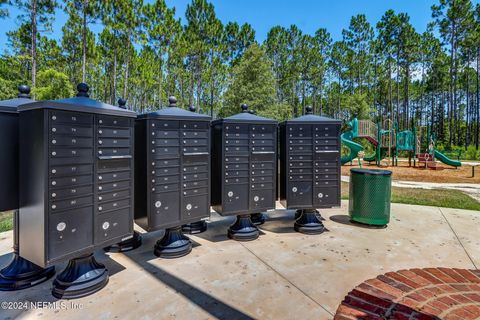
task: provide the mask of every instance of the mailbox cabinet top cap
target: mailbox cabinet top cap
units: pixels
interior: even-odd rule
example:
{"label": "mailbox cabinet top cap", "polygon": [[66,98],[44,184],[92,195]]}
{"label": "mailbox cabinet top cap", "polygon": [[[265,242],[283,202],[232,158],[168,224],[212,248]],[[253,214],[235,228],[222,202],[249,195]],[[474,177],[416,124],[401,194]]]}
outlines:
{"label": "mailbox cabinet top cap", "polygon": [[157,111],[142,114],[138,116],[138,119],[155,119],[162,118],[160,119],[179,120],[185,120],[208,121],[212,120],[210,116],[190,111],[177,107],[177,99],[173,96],[169,96],[169,104],[167,108],[164,108]]}
{"label": "mailbox cabinet top cap", "polygon": [[57,100],[53,100],[39,101],[22,105],[18,108],[19,112],[40,109],[54,109],[78,112],[94,113],[99,114],[120,116],[136,118],[136,113],[132,111],[98,101],[89,98],[89,89],[88,85],[84,83],[77,84],[77,92],[76,97]]}
{"label": "mailbox cabinet top cap", "polygon": [[272,123],[277,124],[278,122],[276,120],[259,116],[258,116],[253,113],[249,112],[248,107],[246,104],[242,104],[241,107],[242,111],[240,113],[224,118],[216,120],[215,123],[223,121],[224,122],[243,122],[250,123],[255,122],[268,123]]}
{"label": "mailbox cabinet top cap", "polygon": [[313,122],[326,122],[334,124],[341,124],[341,120],[333,119],[328,117],[320,116],[313,114],[313,110],[312,107],[308,106],[305,109],[305,114],[299,117],[289,120],[288,120],[283,123],[298,122],[304,123]]}
{"label": "mailbox cabinet top cap", "polygon": [[34,102],[34,100],[30,99],[30,87],[26,85],[21,85],[17,88],[19,92],[17,98],[6,100],[0,101],[0,112],[3,113],[18,113],[18,107],[22,105]]}

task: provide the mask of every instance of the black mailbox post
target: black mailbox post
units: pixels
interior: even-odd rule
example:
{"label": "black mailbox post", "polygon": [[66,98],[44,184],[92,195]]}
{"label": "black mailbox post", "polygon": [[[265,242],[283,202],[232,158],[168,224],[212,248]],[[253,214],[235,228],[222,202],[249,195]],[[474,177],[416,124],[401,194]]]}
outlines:
{"label": "black mailbox post", "polygon": [[25,85],[19,86],[18,98],[9,100],[0,101],[0,182],[0,211],[14,210],[13,225],[14,236],[13,255],[9,264],[0,270],[0,291],[11,291],[28,288],[40,283],[52,277],[56,271],[53,266],[45,269],[32,263],[18,255],[18,210],[19,206],[18,197],[18,181],[19,177],[18,173],[19,153],[18,146],[19,142],[18,137],[18,111],[17,109],[20,105],[33,102],[30,98],[30,88]]}
{"label": "black mailbox post", "polygon": [[44,101],[19,106],[20,118],[20,243],[19,252],[21,256],[43,267],[69,260],[68,267],[54,280],[52,293],[55,297],[74,298],[85,296],[103,288],[108,283],[108,270],[93,258],[93,250],[114,244],[133,234],[133,129],[135,113],[88,98],[88,86],[82,83],[77,86],[78,92],[77,97],[62,100]]}
{"label": "black mailbox post", "polygon": [[253,240],[259,237],[258,228],[251,222],[251,214],[275,208],[276,170],[276,155],[277,145],[276,140],[277,124],[275,120],[265,118],[249,113],[247,105],[242,105],[242,113],[226,118],[217,120],[212,123],[213,130],[212,167],[212,203],[213,209],[223,216],[237,215],[237,221],[228,229],[228,236],[233,239],[243,241]]}
{"label": "black mailbox post", "polygon": [[296,231],[307,234],[318,234],[326,230],[316,214],[316,208],[326,208],[340,205],[340,147],[340,121],[334,119],[313,115],[311,107],[306,107],[306,115],[283,122],[280,126],[280,139],[281,151],[280,160],[281,164],[280,175],[280,200],[283,206],[288,209],[298,209],[299,215],[294,226]]}
{"label": "black mailbox post", "polygon": [[135,222],[148,231],[166,229],[165,235],[155,244],[154,254],[163,258],[174,258],[183,256],[189,253],[192,248],[191,240],[182,233],[182,225],[198,221],[210,216],[210,117],[176,107],[176,97],[169,97],[169,108],[138,116],[135,126],[136,137],[135,204]]}

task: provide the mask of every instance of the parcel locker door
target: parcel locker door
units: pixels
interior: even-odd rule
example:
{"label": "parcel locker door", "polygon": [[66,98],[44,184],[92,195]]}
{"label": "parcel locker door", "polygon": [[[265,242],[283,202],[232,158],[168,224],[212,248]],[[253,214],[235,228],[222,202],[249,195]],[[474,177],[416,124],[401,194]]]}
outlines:
{"label": "parcel locker door", "polygon": [[[250,195],[250,209],[253,210],[265,210],[270,209],[275,207],[274,194],[273,189],[261,189],[253,190],[252,188]],[[270,185],[271,187],[271,182]]]}
{"label": "parcel locker door", "polygon": [[287,192],[288,194],[288,206],[291,207],[299,206],[302,207],[308,206],[312,206],[312,181],[288,181],[288,188]]}
{"label": "parcel locker door", "polygon": [[223,184],[224,191],[223,198],[223,211],[226,213],[233,212],[239,212],[248,210],[249,203],[248,194],[249,184]]}
{"label": "parcel locker door", "polygon": [[107,212],[101,214],[96,217],[97,221],[96,226],[95,239],[95,243],[100,243],[119,237],[124,236],[131,232],[131,225],[132,223],[129,217],[130,213],[130,208],[123,208],[123,209]]}
{"label": "parcel locker door", "polygon": [[[204,194],[199,195],[195,196],[184,197],[182,202],[183,206],[181,210],[182,220],[194,218],[200,219],[209,216],[210,212],[209,203],[209,196],[206,188],[203,188]],[[196,190],[198,189],[193,189]]]}
{"label": "parcel locker door", "polygon": [[330,187],[319,187],[314,189],[314,206],[317,207],[324,207],[339,206],[340,204],[340,197],[339,193],[340,189],[338,186],[334,186]]}
{"label": "parcel locker door", "polygon": [[151,207],[150,211],[151,213],[149,225],[153,229],[166,224],[170,224],[179,221],[180,204],[179,191],[169,192],[155,193],[151,195]]}
{"label": "parcel locker door", "polygon": [[93,220],[93,206],[66,211],[54,214],[50,213],[49,218],[48,251],[48,260],[54,260],[66,255],[93,245],[93,236],[92,232]]}

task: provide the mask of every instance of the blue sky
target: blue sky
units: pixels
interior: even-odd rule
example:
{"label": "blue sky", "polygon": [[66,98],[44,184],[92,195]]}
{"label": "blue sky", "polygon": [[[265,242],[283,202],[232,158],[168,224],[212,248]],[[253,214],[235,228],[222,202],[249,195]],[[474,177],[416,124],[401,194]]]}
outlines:
{"label": "blue sky", "polygon": [[[256,31],[256,37],[258,41],[262,42],[272,26],[279,25],[287,27],[295,23],[303,32],[312,34],[320,27],[326,28],[331,34],[334,40],[341,40],[341,30],[348,27],[351,16],[364,12],[371,24],[376,24],[385,11],[391,8],[398,12],[406,12],[410,15],[412,23],[418,32],[423,32],[431,18],[430,6],[439,0],[322,0],[212,0],[218,17],[225,23],[229,21],[236,21],[240,24],[247,22],[251,24]],[[5,33],[10,30],[15,29],[17,25],[15,17],[19,12],[14,9],[10,9],[10,17],[1,22],[2,26],[0,33],[0,52],[5,51],[7,44],[7,38]],[[61,29],[67,18],[63,11],[59,10],[57,14],[53,32],[49,36],[57,39],[61,38]],[[185,9],[190,0],[165,0],[170,7],[175,6],[178,17],[185,21],[184,15]],[[94,30],[98,31],[102,26],[93,26]],[[480,0],[474,0],[478,4]]]}

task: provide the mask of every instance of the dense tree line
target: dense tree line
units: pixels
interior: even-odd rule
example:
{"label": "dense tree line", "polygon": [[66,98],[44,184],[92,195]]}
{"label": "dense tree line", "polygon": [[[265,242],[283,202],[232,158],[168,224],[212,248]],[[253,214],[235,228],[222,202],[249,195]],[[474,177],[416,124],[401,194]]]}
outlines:
{"label": "dense tree line", "polygon": [[[289,27],[273,26],[262,44],[255,41],[255,30],[248,24],[224,23],[216,16],[214,6],[206,0],[191,0],[182,19],[177,19],[175,9],[161,0],[145,3],[141,0],[26,0],[0,0],[0,19],[19,19],[18,29],[8,33],[9,44],[0,59],[0,99],[14,96],[16,83],[30,83],[37,99],[50,99],[71,96],[77,83],[83,80],[91,85],[93,97],[112,104],[120,97],[127,98],[129,108],[140,112],[160,108],[166,104],[168,95],[176,95],[181,106],[194,105],[202,112],[225,116],[236,113],[240,102],[247,102],[261,114],[282,120],[303,112],[305,105],[312,105],[316,113],[347,120],[353,116],[379,121],[392,120],[402,129],[418,127],[430,128],[447,147],[457,146],[479,148],[480,101],[479,84],[480,48],[480,5],[474,6],[470,0],[438,0],[431,8],[432,20],[425,32],[419,34],[412,25],[408,14],[388,10],[374,26],[362,14],[354,15],[342,33],[342,39],[334,42],[326,29],[320,28],[313,34],[304,34],[295,24]],[[62,37],[58,42],[50,36],[56,10],[64,10],[69,17],[62,29]],[[18,17],[8,17],[10,6],[16,6],[21,13]],[[93,23],[103,25],[102,31],[96,35],[91,29]]]}

